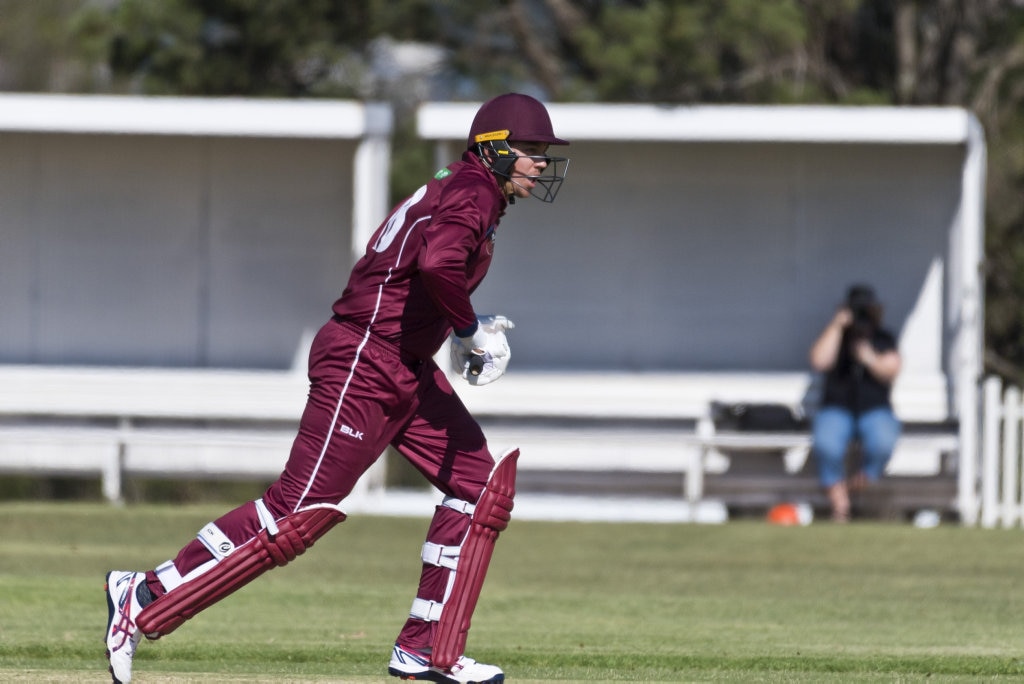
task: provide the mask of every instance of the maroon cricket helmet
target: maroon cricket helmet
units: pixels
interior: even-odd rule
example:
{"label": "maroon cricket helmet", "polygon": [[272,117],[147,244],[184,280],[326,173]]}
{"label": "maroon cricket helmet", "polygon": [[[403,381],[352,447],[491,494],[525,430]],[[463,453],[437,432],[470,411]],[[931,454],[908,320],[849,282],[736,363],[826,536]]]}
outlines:
{"label": "maroon cricket helmet", "polygon": [[[467,142],[469,148],[474,148],[476,144],[489,140],[500,139],[527,142],[540,142],[557,145],[569,145],[568,141],[555,136],[547,109],[540,101],[528,95],[516,93],[508,93],[493,98],[483,104],[476,114],[471,126]],[[477,136],[488,136],[481,139]]]}

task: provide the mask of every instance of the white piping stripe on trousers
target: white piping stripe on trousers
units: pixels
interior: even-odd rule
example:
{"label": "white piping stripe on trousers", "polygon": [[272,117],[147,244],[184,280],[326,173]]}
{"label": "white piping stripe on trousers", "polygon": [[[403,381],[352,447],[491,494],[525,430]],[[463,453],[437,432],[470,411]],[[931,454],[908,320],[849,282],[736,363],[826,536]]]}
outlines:
{"label": "white piping stripe on trousers", "polygon": [[[347,391],[358,366],[361,354],[371,335],[370,331],[379,311],[384,289],[390,280],[395,266],[392,266],[384,280],[380,285],[374,311],[363,338],[357,349],[345,383],[339,396],[329,429],[325,437],[319,456],[305,488],[292,511],[297,512],[311,489],[321,466],[337,424],[338,419]],[[430,216],[420,218],[410,226],[403,240],[396,259],[395,265],[400,262],[407,240],[413,229],[421,221],[428,220]]]}
{"label": "white piping stripe on trousers", "polygon": [[292,511],[298,511],[313,485],[333,435],[344,399],[359,362],[361,353],[369,338],[370,333],[368,327],[363,339],[357,348],[356,353],[347,378],[338,399],[331,422],[323,443],[319,456],[305,488]]}

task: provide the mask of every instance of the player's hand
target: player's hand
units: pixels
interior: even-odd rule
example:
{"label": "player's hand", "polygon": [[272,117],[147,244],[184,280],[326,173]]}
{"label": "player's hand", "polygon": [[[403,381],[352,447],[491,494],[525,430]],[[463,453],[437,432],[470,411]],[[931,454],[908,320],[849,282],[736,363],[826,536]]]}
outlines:
{"label": "player's hand", "polygon": [[453,370],[473,385],[485,385],[495,381],[505,373],[511,356],[505,331],[514,328],[514,323],[505,316],[497,315],[478,316],[478,329],[472,337],[459,338],[453,335],[451,345],[451,359]]}

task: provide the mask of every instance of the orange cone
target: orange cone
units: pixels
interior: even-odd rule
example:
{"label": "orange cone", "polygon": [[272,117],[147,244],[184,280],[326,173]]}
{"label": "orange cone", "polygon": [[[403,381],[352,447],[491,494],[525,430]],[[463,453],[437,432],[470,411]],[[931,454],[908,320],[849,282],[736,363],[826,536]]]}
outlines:
{"label": "orange cone", "polygon": [[808,524],[809,520],[804,521],[808,516],[801,510],[799,505],[792,503],[781,503],[772,507],[768,512],[766,518],[767,522],[771,524],[785,526],[796,526]]}

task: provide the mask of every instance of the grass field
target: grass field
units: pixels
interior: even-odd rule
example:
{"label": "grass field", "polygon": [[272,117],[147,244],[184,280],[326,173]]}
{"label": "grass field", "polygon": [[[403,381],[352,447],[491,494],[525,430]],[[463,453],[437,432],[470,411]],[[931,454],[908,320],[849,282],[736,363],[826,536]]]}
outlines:
{"label": "grass field", "polygon": [[[781,529],[754,520],[719,525],[545,523],[514,520],[500,540],[470,637],[469,656],[504,667],[509,681],[780,682],[955,682],[1024,681],[1024,542],[1019,531],[987,531],[951,526],[925,530],[902,524],[862,523]],[[136,660],[136,682],[396,682],[385,675],[390,646],[409,608],[419,570],[419,549],[428,520],[360,516],[339,526],[294,564],[273,571],[158,642],[142,642]],[[107,569],[147,569],[168,558],[203,524],[226,510],[224,506],[113,507],[78,504],[0,504],[0,682],[108,682],[101,638],[106,617],[102,578]]]}

